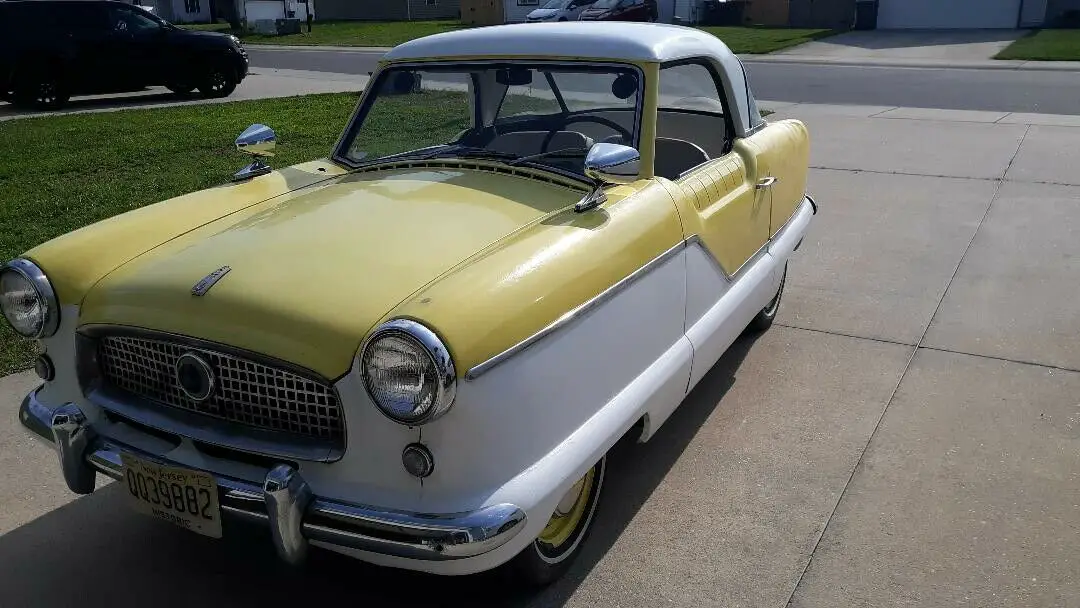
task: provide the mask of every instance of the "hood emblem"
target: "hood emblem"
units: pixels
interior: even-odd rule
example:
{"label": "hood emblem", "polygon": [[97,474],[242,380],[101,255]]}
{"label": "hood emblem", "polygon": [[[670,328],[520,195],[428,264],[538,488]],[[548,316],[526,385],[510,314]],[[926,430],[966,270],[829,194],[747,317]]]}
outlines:
{"label": "hood emblem", "polygon": [[228,266],[223,266],[208,275],[195,284],[191,291],[193,296],[203,296],[225,275],[232,269]]}

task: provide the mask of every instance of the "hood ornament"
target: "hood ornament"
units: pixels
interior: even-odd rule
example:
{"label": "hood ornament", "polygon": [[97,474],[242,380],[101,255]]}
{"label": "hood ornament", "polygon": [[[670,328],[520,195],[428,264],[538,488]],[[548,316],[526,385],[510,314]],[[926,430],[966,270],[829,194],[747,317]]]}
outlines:
{"label": "hood ornament", "polygon": [[206,276],[193,286],[191,293],[194,296],[203,296],[225,275],[232,270],[230,266],[223,266]]}

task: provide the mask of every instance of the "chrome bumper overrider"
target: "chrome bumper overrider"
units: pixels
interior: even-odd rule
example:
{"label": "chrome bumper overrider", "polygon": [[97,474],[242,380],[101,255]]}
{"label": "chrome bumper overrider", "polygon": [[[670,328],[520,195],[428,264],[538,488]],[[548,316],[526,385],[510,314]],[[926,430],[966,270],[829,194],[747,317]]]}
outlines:
{"label": "chrome bumper overrider", "polygon": [[[450,560],[482,555],[506,543],[524,527],[526,515],[520,508],[510,504],[493,505],[473,512],[450,514],[415,514],[331,501],[313,495],[307,483],[294,467],[282,464],[270,470],[261,486],[245,481],[215,475],[222,512],[228,515],[269,525],[274,543],[281,558],[290,563],[298,563],[304,559],[309,541],[320,541],[331,545],[418,560]],[[24,398],[19,415],[21,423],[32,432],[55,445],[65,481],[73,493],[88,494],[94,490],[96,474],[100,472],[116,480],[122,479],[121,452],[164,465],[183,466],[97,435],[78,406],[71,404],[51,408],[38,401],[36,389]]]}

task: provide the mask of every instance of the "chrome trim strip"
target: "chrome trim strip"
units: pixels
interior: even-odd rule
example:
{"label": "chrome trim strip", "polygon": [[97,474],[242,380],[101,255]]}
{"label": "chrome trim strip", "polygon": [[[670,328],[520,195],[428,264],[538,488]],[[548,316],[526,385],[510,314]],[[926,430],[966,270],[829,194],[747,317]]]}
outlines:
{"label": "chrome trim strip", "polygon": [[645,264],[605,290],[561,316],[529,337],[468,370],[464,377],[468,381],[474,380],[544,338],[566,327],[600,305],[622,292],[653,269],[663,263],[683,250],[688,243],[684,240]]}
{"label": "chrome trim strip", "polygon": [[784,225],[732,274],[726,272],[698,234],[689,235],[685,239],[596,296],[568,312],[529,337],[468,370],[464,377],[466,381],[471,381],[533,345],[540,340],[562,329],[588,312],[618,294],[657,266],[691,245],[698,244],[705,250],[710,260],[727,280],[735,282],[755,263],[767,254],[771,244],[782,235],[803,205],[808,201],[816,208],[816,204],[807,196]]}
{"label": "chrome trim strip", "polygon": [[[304,481],[297,470],[278,468],[269,471],[262,485],[213,474],[218,487],[222,512],[230,516],[268,524],[278,531],[272,535],[279,553],[288,561],[303,557],[294,551],[302,541],[317,541],[341,547],[425,561],[444,561],[478,556],[500,547],[520,533],[527,520],[526,513],[514,504],[500,503],[469,512],[432,514],[414,513],[341,502],[313,496],[304,501]],[[70,417],[59,422],[74,424],[75,436],[92,438],[84,452],[78,453],[70,449],[60,452],[63,470],[76,472],[80,482],[88,475],[91,479],[99,472],[117,480],[122,479],[123,471],[120,454],[125,453],[162,465],[191,468],[96,435],[84,416]],[[36,434],[52,425],[54,410],[38,401],[36,389],[24,399],[20,412],[21,423]],[[67,414],[81,413],[72,403],[55,410]],[[306,509],[299,509],[300,502],[307,502]],[[285,490],[287,495],[268,496]]]}

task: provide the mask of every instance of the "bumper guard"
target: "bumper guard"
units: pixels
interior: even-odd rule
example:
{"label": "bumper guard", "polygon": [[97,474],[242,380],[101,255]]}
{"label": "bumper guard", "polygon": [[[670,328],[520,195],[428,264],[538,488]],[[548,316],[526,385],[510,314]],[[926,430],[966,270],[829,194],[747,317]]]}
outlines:
{"label": "bumper guard", "polygon": [[[268,524],[278,555],[286,562],[296,564],[304,561],[310,540],[337,546],[410,559],[430,561],[461,559],[487,553],[506,543],[524,527],[527,515],[519,508],[510,504],[497,504],[471,512],[450,514],[417,514],[332,501],[313,495],[307,483],[296,469],[283,463],[269,470],[262,485],[214,474],[223,515]],[[19,416],[24,427],[55,446],[66,483],[73,492],[86,495],[93,492],[98,471],[115,480],[122,480],[123,472],[120,454],[125,453],[166,466],[185,466],[97,435],[81,410],[71,403],[53,409],[39,402],[36,389],[23,400]]]}

